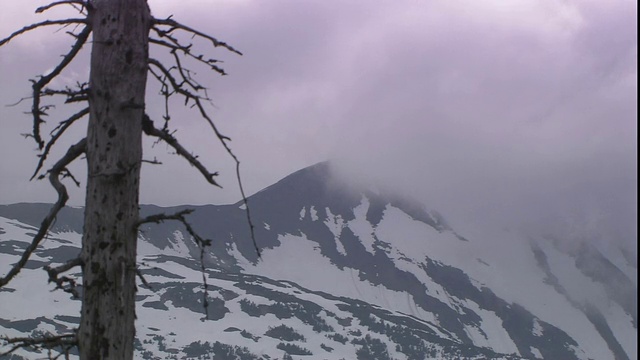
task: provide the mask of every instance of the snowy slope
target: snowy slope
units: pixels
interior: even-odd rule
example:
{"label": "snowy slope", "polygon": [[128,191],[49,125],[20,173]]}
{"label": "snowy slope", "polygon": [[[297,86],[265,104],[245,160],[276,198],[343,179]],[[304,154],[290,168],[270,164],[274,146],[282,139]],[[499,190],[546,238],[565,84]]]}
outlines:
{"label": "snowy slope", "polygon": [[[180,225],[168,223],[143,227],[139,241],[139,265],[151,288],[138,287],[137,357],[141,358],[281,359],[285,358],[358,359],[633,359],[637,358],[637,281],[635,265],[627,263],[625,255],[587,243],[567,249],[559,239],[531,237],[508,231],[464,228],[464,238],[437,213],[411,201],[370,189],[340,188],[330,181],[330,165],[323,163],[295,173],[250,198],[262,258],[256,257],[240,204],[196,207],[189,219],[195,230],[214,241],[205,256],[209,317],[205,315],[199,250]],[[66,209],[50,235],[15,282],[0,290],[0,335],[21,336],[70,330],[77,321],[79,303],[65,293],[52,290],[41,267],[52,262],[60,263],[78,253],[82,209]],[[46,205],[20,204],[0,207],[0,270],[4,273],[26,245]],[[185,207],[163,209],[145,205],[142,213],[177,212]],[[36,356],[22,350],[27,359]]]}
{"label": "snowy slope", "polygon": [[[240,358],[245,359],[282,358],[287,354],[309,357],[318,356],[328,359],[380,358],[399,359],[421,358],[421,354],[431,354],[433,358],[515,358],[500,355],[490,350],[465,346],[435,324],[349,298],[311,290],[290,282],[275,281],[265,276],[257,276],[212,269],[207,270],[208,315],[202,307],[204,292],[199,264],[193,259],[180,241],[184,234],[177,229],[170,240],[174,245],[160,249],[142,238],[139,260],[144,277],[150,286],[139,286],[137,314],[137,357],[146,359],[191,358],[213,354],[218,358]],[[42,263],[56,263],[54,254],[68,256],[78,251],[79,233],[52,233],[32,257],[32,264],[22,271],[18,278],[0,292],[3,305],[0,309],[0,333],[9,337],[34,336],[70,331],[78,321],[79,301],[70,299],[69,295],[46,285],[46,273],[40,269]],[[0,217],[3,244],[2,271],[7,271],[15,256],[27,243],[35,228],[17,221]],[[19,350],[16,355],[32,358],[40,356],[37,351]],[[373,330],[383,322],[394,329]],[[397,350],[402,344],[407,348]]]}

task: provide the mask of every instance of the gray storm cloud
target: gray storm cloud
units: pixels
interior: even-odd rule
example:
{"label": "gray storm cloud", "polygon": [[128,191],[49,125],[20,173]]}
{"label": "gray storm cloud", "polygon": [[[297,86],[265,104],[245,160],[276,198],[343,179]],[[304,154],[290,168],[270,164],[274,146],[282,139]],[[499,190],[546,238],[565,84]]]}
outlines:
{"label": "gray storm cloud", "polygon": [[[241,159],[247,188],[251,194],[299,168],[327,159],[335,159],[342,174],[349,178],[371,179],[409,194],[461,222],[534,223],[541,221],[550,226],[557,218],[590,226],[630,244],[636,240],[637,146],[637,3],[633,1],[425,1],[421,2],[233,1],[182,1],[178,7],[173,1],[149,1],[155,16],[172,15],[235,46],[246,54],[240,57],[216,51],[229,75],[221,78],[199,68],[215,105],[210,108],[221,129],[233,139],[232,147]],[[166,166],[144,168],[142,202],[166,205],[189,203],[224,203],[238,200],[233,167],[196,114],[178,106],[174,108],[172,124],[178,136],[211,167],[220,170],[225,191],[210,188],[188,165],[161,146],[148,147],[146,158],[158,157]],[[18,136],[31,128],[24,107],[0,108],[4,128],[0,136],[3,154],[16,154],[1,157],[1,202],[51,201],[54,195],[45,184],[25,183],[36,162],[32,144]],[[0,48],[1,103],[8,104],[29,93],[27,78],[52,66],[56,56],[68,48],[64,34],[47,30]],[[23,25],[33,4],[13,1],[3,14],[0,37]],[[66,75],[69,81],[87,75],[87,62],[75,65]],[[151,114],[161,115],[161,103],[150,96],[147,106]],[[83,189],[77,189],[71,203],[82,204]]]}

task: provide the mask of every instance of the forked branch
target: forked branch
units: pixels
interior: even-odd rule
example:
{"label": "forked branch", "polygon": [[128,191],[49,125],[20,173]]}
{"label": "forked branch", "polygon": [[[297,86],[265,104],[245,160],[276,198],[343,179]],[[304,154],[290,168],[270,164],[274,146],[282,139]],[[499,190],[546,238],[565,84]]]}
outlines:
{"label": "forked branch", "polygon": [[[160,37],[165,37],[171,34],[176,30],[182,30],[193,35],[193,36],[197,36],[210,41],[214,47],[222,47],[226,49],[239,55],[243,54],[237,50],[224,42],[220,41],[213,37],[209,35],[187,26],[180,23],[174,20],[170,17],[166,19],[154,19],[154,23],[152,29],[156,31]],[[158,27],[158,25],[167,26],[170,28],[167,30],[163,30]]]}
{"label": "forked branch", "polygon": [[49,277],[48,281],[56,284],[56,289],[61,289],[65,292],[69,293],[73,295],[75,299],[79,299],[80,297],[79,293],[77,292],[75,279],[65,276],[59,277],[62,273],[66,272],[75,267],[82,265],[82,261],[80,257],[77,257],[57,267],[44,266],[44,268],[47,272]]}
{"label": "forked branch", "polygon": [[184,45],[180,44],[176,38],[170,43],[159,39],[151,38],[150,37],[149,42],[160,46],[168,48],[170,52],[176,56],[180,52],[189,57],[209,67],[213,70],[217,72],[222,75],[226,75],[226,72],[220,67],[216,65],[218,63],[222,61],[216,59],[210,58],[204,58],[203,54],[195,55],[191,50],[192,44]]}
{"label": "forked branch", "polygon": [[66,97],[65,104],[73,103],[77,102],[88,101],[88,95],[89,93],[87,87],[88,84],[84,83],[85,84],[77,84],[78,89],[76,90],[69,87],[65,87],[64,89],[58,89],[46,88],[41,92],[41,96],[50,96],[61,95]]}

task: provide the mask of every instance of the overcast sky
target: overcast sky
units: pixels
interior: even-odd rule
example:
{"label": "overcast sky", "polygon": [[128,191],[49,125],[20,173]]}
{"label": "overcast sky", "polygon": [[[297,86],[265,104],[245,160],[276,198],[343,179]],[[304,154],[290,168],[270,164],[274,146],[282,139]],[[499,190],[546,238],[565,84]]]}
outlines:
{"label": "overcast sky", "polygon": [[[223,60],[229,76],[220,77],[194,65],[214,102],[210,110],[222,131],[233,139],[232,147],[241,160],[244,183],[251,194],[296,170],[326,159],[338,159],[344,177],[371,180],[399,189],[458,219],[497,218],[553,218],[560,214],[565,221],[616,230],[626,237],[637,234],[637,2],[633,0],[387,1],[275,1],[149,0],[154,16],[174,18],[222,39],[245,53],[240,57],[218,49],[200,48]],[[178,102],[172,112],[176,136],[213,169],[219,169],[224,190],[211,187],[189,166],[161,144],[147,151],[145,158],[164,161],[165,167],[144,165],[141,202],[163,205],[235,202],[239,197],[232,164],[197,113],[180,108]],[[31,129],[27,102],[11,107],[0,106],[0,203],[55,200],[55,192],[44,182],[27,182],[37,161],[34,142],[19,135]],[[53,67],[72,42],[70,37],[49,27],[0,47],[0,104],[9,104],[30,93],[28,79]],[[62,12],[34,16],[32,11],[44,1],[4,1],[0,19],[0,38],[32,21],[65,16]],[[56,84],[73,83],[88,76],[87,53]],[[85,132],[85,121],[61,143],[58,154]],[[150,94],[146,107],[159,119],[161,103]],[[72,204],[82,204],[83,190],[72,191]],[[81,163],[73,171],[82,175]]]}

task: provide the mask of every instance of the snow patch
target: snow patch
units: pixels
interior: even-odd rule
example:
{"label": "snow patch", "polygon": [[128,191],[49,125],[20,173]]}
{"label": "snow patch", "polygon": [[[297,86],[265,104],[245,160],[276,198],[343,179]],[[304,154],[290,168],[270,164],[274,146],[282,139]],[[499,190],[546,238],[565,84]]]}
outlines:
{"label": "snow patch", "polygon": [[329,229],[334,236],[334,239],[336,243],[336,247],[338,252],[343,255],[346,255],[346,250],[340,239],[343,230],[346,225],[341,215],[333,215],[330,209],[328,207],[326,208],[327,218],[325,224]]}
{"label": "snow patch", "polygon": [[390,244],[402,254],[410,254],[411,258],[421,260],[425,258],[429,252],[430,243],[441,239],[443,234],[438,232],[430,226],[422,222],[415,220],[401,210],[388,204],[383,213],[383,216],[375,231],[377,238],[382,241]]}
{"label": "snow patch", "polygon": [[602,312],[606,319],[609,326],[615,337],[627,354],[630,359],[638,359],[638,354],[637,329],[634,325],[631,316],[627,313],[616,303],[610,301],[609,307],[605,309]]}
{"label": "snow patch", "polygon": [[[390,290],[381,285],[374,285],[366,280],[361,280],[359,270],[347,267],[340,269],[330,262],[330,260],[322,255],[317,244],[308,240],[306,235],[298,236],[289,234],[279,236],[280,246],[275,249],[266,249],[262,254],[262,260],[255,265],[245,267],[245,272],[268,277],[275,280],[287,280],[312,290],[327,292],[333,295],[363,300],[372,304],[413,316],[418,319],[438,325],[439,324],[434,314],[424,310],[415,304],[413,297],[405,292]],[[307,269],[313,269],[313,271],[304,271]]]}
{"label": "snow patch", "polygon": [[491,349],[500,353],[520,355],[517,346],[503,326],[503,320],[493,312],[481,308],[474,302],[464,300],[460,300],[460,304],[465,306],[481,317],[480,330],[474,326],[467,326],[465,329],[476,346],[492,348]]}
{"label": "snow patch", "polygon": [[316,222],[319,218],[317,214],[317,211],[314,206],[311,206],[310,209],[310,214],[312,221]]}
{"label": "snow patch", "polygon": [[375,248],[374,250],[375,240],[374,234],[375,230],[369,221],[367,220],[366,215],[370,205],[369,200],[363,196],[361,202],[353,211],[355,217],[353,220],[349,221],[347,225],[351,230],[360,240],[366,251],[372,254],[375,254]]}
{"label": "snow patch", "polygon": [[[173,233],[173,239],[169,239],[170,244],[171,242],[172,255],[176,255],[182,257],[189,257],[189,249],[184,241],[187,241],[183,235],[182,231],[176,230]],[[165,251],[163,252],[166,254],[168,253]]]}
{"label": "snow patch", "polygon": [[532,333],[533,335],[539,337],[543,335],[543,329],[538,320],[536,319],[535,318],[533,322]]}
{"label": "snow patch", "polygon": [[538,359],[543,359],[543,357],[541,353],[538,349],[534,347],[530,347],[530,350],[533,355]]}

